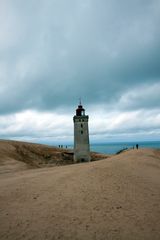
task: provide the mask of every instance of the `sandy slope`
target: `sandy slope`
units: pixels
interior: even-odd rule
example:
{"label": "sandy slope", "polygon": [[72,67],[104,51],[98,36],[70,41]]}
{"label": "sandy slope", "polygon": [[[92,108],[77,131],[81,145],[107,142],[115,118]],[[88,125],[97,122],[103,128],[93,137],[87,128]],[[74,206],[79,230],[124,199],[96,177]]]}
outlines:
{"label": "sandy slope", "polygon": [[[51,167],[55,166],[73,164],[73,151],[65,148],[52,147],[47,145],[31,143],[17,141],[5,140],[0,140],[0,174],[9,172],[11,173],[23,170],[25,169],[38,168],[47,167],[45,166]],[[91,157],[92,161],[103,159],[108,157],[108,155],[95,153],[91,153]]]}
{"label": "sandy slope", "polygon": [[34,169],[12,173],[0,174],[0,240],[8,239],[13,240],[17,239],[38,240],[50,239],[48,240],[61,239],[75,240],[82,239],[95,239],[99,240],[113,239],[140,240],[138,239],[153,240],[160,240],[160,151],[150,149],[146,150],[141,149],[139,150],[132,150],[102,161],[72,165],[50,168]]}

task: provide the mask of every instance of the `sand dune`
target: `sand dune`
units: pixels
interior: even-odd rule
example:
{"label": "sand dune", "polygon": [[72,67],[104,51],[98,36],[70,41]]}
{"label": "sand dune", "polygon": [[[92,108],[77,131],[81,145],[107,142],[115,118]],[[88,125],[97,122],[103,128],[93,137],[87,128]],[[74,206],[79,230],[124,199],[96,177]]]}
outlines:
{"label": "sand dune", "polygon": [[[35,168],[50,167],[56,166],[63,165],[73,164],[73,151],[69,149],[64,148],[52,147],[47,145],[31,143],[16,141],[4,140],[0,140],[0,174],[10,172],[15,172],[27,169]],[[100,160],[109,156],[108,155],[95,153],[91,153],[91,157],[92,161],[99,160]]]}
{"label": "sand dune", "polygon": [[32,240],[43,240],[66,239],[70,240],[91,239],[103,240],[110,239],[124,239],[129,240],[131,239],[160,240],[160,151],[151,149],[140,149],[138,150],[131,150],[104,160],[94,162],[49,168],[32,169],[0,174],[0,239],[3,240],[7,239],[12,240],[19,239]]}

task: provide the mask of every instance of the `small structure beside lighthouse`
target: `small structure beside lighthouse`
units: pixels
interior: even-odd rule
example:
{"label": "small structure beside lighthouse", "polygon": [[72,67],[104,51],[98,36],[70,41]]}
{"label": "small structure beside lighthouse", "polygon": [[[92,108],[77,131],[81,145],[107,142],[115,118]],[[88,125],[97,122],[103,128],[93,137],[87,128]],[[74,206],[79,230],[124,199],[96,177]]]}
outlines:
{"label": "small structure beside lighthouse", "polygon": [[76,110],[76,114],[73,118],[74,124],[74,162],[89,162],[90,160],[90,152],[89,137],[88,122],[89,116],[87,115],[85,115],[85,110],[82,105],[80,100],[80,102],[77,109]]}

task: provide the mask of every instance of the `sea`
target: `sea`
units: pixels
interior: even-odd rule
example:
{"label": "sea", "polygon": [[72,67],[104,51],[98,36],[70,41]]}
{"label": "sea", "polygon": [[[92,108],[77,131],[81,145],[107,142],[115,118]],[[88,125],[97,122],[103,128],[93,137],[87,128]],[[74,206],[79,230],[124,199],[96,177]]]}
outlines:
{"label": "sea", "polygon": [[[98,143],[90,144],[90,150],[94,152],[97,152],[107,154],[115,154],[124,149],[132,149],[136,147],[136,144],[138,144],[138,147],[141,148],[151,148],[160,149],[160,141],[143,141],[139,142],[123,142],[105,143]],[[73,148],[74,147],[70,145],[69,147]]]}

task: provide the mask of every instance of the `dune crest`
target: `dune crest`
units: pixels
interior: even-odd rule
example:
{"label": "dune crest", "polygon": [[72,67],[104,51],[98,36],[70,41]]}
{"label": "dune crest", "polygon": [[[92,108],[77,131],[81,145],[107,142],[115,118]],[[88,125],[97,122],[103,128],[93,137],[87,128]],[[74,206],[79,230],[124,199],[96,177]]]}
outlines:
{"label": "dune crest", "polygon": [[[0,173],[13,172],[15,172],[27,169],[36,168],[48,167],[65,165],[72,164],[73,164],[73,150],[64,148],[53,147],[48,145],[32,143],[16,141],[6,140],[0,140]],[[93,161],[102,159],[108,157],[108,155],[95,153],[91,153],[92,162]]]}
{"label": "dune crest", "polygon": [[31,239],[46,239],[50,240],[57,239],[68,239],[72,240],[88,239],[86,240],[96,239],[100,240],[113,239],[139,240],[143,239],[148,240],[152,239],[156,240],[160,240],[160,233],[159,229],[160,223],[160,150],[146,149],[141,149],[137,150],[131,150],[104,160],[51,168],[32,169],[27,171],[19,171],[13,174],[0,174],[0,240]]}

